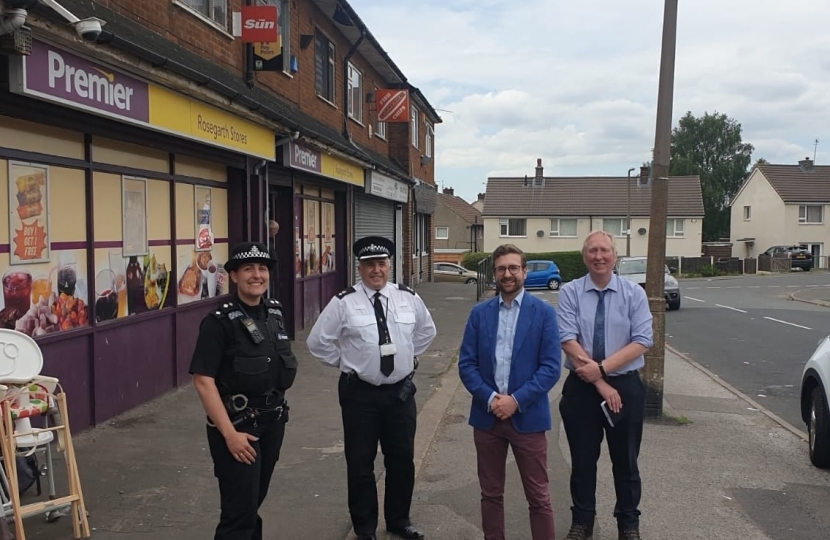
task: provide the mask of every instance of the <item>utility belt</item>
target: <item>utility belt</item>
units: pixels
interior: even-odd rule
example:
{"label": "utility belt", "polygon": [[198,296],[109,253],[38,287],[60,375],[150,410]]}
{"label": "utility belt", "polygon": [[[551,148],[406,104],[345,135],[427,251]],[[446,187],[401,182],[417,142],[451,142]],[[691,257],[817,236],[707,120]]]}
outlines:
{"label": "utility belt", "polygon": [[410,374],[403,379],[394,383],[377,385],[372,384],[361,379],[356,372],[342,372],[341,377],[345,378],[349,384],[359,384],[369,389],[381,391],[385,389],[389,389],[394,392],[398,400],[406,402],[416,393],[417,389],[413,381],[412,382],[415,372],[414,369]]}
{"label": "utility belt", "polygon": [[[290,408],[282,393],[272,393],[274,394],[248,396],[241,394],[237,394],[222,396],[223,403],[233,426],[237,427],[251,423],[256,424],[257,420],[268,421],[276,421],[283,420],[286,424],[288,420],[288,412]],[[215,427],[214,423],[208,417],[208,425]]]}

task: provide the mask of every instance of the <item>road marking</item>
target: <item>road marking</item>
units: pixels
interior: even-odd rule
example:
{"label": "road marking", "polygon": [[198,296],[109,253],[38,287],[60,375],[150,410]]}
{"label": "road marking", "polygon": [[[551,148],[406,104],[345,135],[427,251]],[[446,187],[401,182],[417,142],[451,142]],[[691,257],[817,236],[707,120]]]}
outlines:
{"label": "road marking", "polygon": [[789,288],[796,288],[800,286],[797,285],[789,285],[785,287]]}
{"label": "road marking", "polygon": [[810,288],[819,287],[819,285],[806,285],[807,288]]}
{"label": "road marking", "polygon": [[768,285],[770,286],[766,286],[769,288],[780,288],[780,285]]}
{"label": "road marking", "polygon": [[761,288],[761,286],[748,286],[748,288]]}
{"label": "road marking", "polygon": [[719,289],[722,287],[718,286],[708,286],[705,288],[710,289]]}
{"label": "road marking", "polygon": [[742,286],[729,286],[725,288],[729,289],[733,289],[742,288]]}
{"label": "road marking", "polygon": [[740,309],[724,305],[718,304],[715,305],[718,307],[719,307],[735,311],[742,313],[747,313],[747,311]]}
{"label": "road marking", "polygon": [[812,328],[785,321],[765,316],[764,318],[768,320],[788,325],[808,330],[812,330]]}
{"label": "road marking", "polygon": [[698,302],[705,303],[705,300],[703,300],[687,296],[685,296],[685,298],[690,300]]}
{"label": "road marking", "polygon": [[687,290],[692,290],[699,289],[702,287],[688,287]]}

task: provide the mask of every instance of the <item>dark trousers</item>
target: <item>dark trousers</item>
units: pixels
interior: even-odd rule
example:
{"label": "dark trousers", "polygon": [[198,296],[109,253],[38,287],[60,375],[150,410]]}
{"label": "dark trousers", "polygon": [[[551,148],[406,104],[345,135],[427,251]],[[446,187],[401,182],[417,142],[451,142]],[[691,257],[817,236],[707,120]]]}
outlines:
{"label": "dark trousers", "polygon": [[474,441],[476,448],[478,473],[481,490],[482,527],[485,540],[505,540],[504,493],[508,445],[512,449],[521,478],[528,506],[532,540],[555,540],[553,512],[551,507],[547,466],[547,441],[545,432],[517,433],[510,420],[497,420],[491,429],[487,430],[474,429]]}
{"label": "dark trousers", "polygon": [[357,535],[375,533],[378,521],[378,502],[374,465],[379,441],[383,453],[386,472],[385,485],[384,516],[388,528],[405,527],[411,524],[409,515],[414,484],[414,439],[416,428],[416,408],[414,396],[402,402],[397,396],[401,384],[375,386],[364,382],[353,375],[342,374],[339,381],[339,399],[343,420],[345,455],[347,464],[348,492],[348,504],[354,530]]}
{"label": "dark trousers", "polygon": [[215,532],[214,540],[262,540],[262,520],[257,511],[267,495],[273,471],[278,460],[281,446],[283,442],[285,427],[284,419],[258,422],[256,426],[249,426],[244,430],[260,438],[249,442],[256,452],[255,462],[249,465],[239,462],[230,454],[224,438],[216,428],[207,426],[207,434],[209,447],[214,463],[214,473],[219,482],[221,511],[220,520]]}
{"label": "dark trousers", "polygon": [[645,387],[637,372],[609,379],[610,383],[620,394],[623,406],[624,418],[613,428],[608,426],[600,406],[602,398],[593,384],[584,382],[572,372],[564,382],[560,411],[570,450],[572,465],[570,488],[573,504],[572,509],[573,523],[593,525],[596,513],[596,498],[597,464],[600,454],[603,435],[607,435],[607,443],[612,465],[616,498],[614,513],[620,529],[638,528],[640,514],[638,507],[641,496],[641,482],[638,466],[638,456],[642,437],[645,408]]}

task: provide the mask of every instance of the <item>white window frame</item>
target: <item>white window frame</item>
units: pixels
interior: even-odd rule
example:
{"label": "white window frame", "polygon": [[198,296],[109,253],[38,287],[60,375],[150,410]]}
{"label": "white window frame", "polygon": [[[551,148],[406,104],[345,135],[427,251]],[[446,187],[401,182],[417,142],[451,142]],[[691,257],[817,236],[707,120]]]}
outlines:
{"label": "white window frame", "polygon": [[[522,238],[527,237],[527,220],[523,218],[499,218],[500,226],[500,237],[517,237]],[[520,221],[524,226],[524,234],[510,234],[510,228],[511,222],[515,222],[512,224],[518,226]]]}
{"label": "white window frame", "polygon": [[[798,223],[808,225],[819,224],[823,224],[824,209],[824,205],[800,205],[799,208]],[[818,208],[820,216],[818,221],[809,221],[809,208]]]}
{"label": "white window frame", "polygon": [[348,66],[348,117],[362,125],[363,119],[363,102],[362,98],[363,92],[363,73],[349,61]]}
{"label": "white window frame", "polygon": [[[435,237],[438,240],[448,240],[449,238],[449,227],[443,226],[439,227],[437,226],[435,230],[436,230]],[[443,231],[445,235],[441,235],[439,231]]]}
{"label": "white window frame", "polygon": [[746,221],[751,221],[751,206],[745,205],[743,208],[743,220]]}
{"label": "white window frame", "polygon": [[375,131],[375,135],[379,138],[385,140],[387,139],[386,128],[387,130],[386,122],[377,122]]}
{"label": "white window frame", "polygon": [[335,103],[336,97],[336,47],[332,40],[318,28],[315,31],[315,71],[318,59],[316,47],[317,47],[318,36],[325,40],[324,46],[326,47],[326,60],[325,72],[328,80],[322,83],[327,84],[323,91],[331,94],[329,95],[323,95],[318,91],[316,82],[316,70],[315,72],[315,91],[318,97],[336,107]]}
{"label": "white window frame", "polygon": [[[627,235],[628,227],[627,218],[604,218],[603,223],[602,230],[611,234],[617,238],[625,238]],[[606,225],[607,221],[609,223],[614,222],[618,222],[620,231],[619,234],[616,234],[616,230],[610,230]]]}
{"label": "white window frame", "polygon": [[[577,237],[576,231],[578,223],[576,218],[550,218],[550,237],[573,238]],[[565,235],[561,234],[561,221],[572,221],[574,224],[574,231],[575,231],[573,235]]]}
{"label": "white window frame", "polygon": [[[685,218],[667,218],[667,229],[666,233],[668,238],[685,238]],[[672,234],[668,234],[671,230]]]}
{"label": "white window frame", "polygon": [[[229,14],[230,4],[229,0],[173,0],[173,3],[196,16],[225,34],[232,37],[229,32]],[[218,20],[211,15],[212,12],[215,15],[216,8],[224,7],[224,21]],[[204,4],[206,12],[201,11],[199,4]]]}
{"label": "white window frame", "polygon": [[418,120],[420,117],[420,113],[416,106],[412,105],[410,109],[410,120],[411,128],[412,146],[417,149],[419,149],[419,129]]}
{"label": "white window frame", "polygon": [[434,128],[430,124],[426,124],[425,143],[425,155],[428,159],[433,157],[433,150]]}

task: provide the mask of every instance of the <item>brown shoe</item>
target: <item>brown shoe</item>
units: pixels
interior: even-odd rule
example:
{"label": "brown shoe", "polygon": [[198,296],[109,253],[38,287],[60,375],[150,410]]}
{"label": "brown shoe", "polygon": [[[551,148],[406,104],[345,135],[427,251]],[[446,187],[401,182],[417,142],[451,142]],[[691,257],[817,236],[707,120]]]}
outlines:
{"label": "brown shoe", "polygon": [[624,530],[619,530],[618,540],[641,540],[639,529],[626,529]]}
{"label": "brown shoe", "polygon": [[565,540],[591,540],[593,537],[593,525],[585,525],[574,523],[572,523],[570,530],[568,534],[565,538]]}

